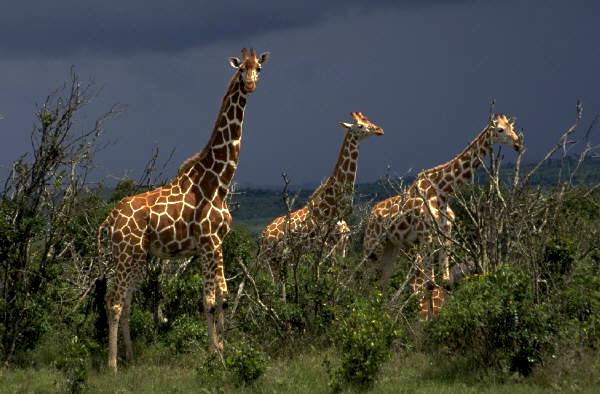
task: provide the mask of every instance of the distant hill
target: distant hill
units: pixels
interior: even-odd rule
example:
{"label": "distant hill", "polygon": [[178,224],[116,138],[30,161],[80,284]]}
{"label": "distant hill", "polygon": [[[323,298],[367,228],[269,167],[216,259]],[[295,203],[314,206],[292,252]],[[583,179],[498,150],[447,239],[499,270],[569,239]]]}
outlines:
{"label": "distant hill", "polygon": [[[246,188],[240,190],[231,200],[238,206],[233,213],[234,220],[238,223],[242,223],[248,226],[253,232],[258,233],[274,218],[284,214],[286,209],[282,196],[282,190],[262,188],[260,189]],[[577,163],[577,158],[568,157],[563,163],[559,160],[550,160],[543,164],[531,178],[530,185],[551,185],[556,184],[563,168],[562,178],[564,179],[565,173],[569,174],[575,167]],[[357,185],[355,202],[360,203],[373,202],[382,200],[397,193],[386,180],[381,180],[373,183],[362,183]],[[600,184],[600,158],[589,158],[582,164],[573,180],[573,184],[588,185]],[[290,197],[298,193],[294,209],[301,208],[317,185],[305,185],[302,189],[289,191]],[[501,173],[503,179],[507,180],[512,179],[515,167],[514,162],[503,166]],[[534,168],[536,164],[526,164],[521,166],[521,178]],[[408,185],[414,180],[414,176],[406,176],[404,180],[404,185]],[[479,176],[484,175],[481,170]]]}
{"label": "distant hill", "polygon": [[[552,185],[557,183],[560,179],[564,181],[566,176],[570,174],[576,167],[578,159],[569,155],[564,161],[557,159],[549,160],[542,165],[531,178],[531,184],[536,185]],[[573,184],[578,185],[594,185],[600,183],[600,157],[588,157],[582,164],[573,178]],[[512,176],[515,167],[514,163],[505,165],[502,172],[505,178]],[[521,166],[521,174],[525,175],[535,167],[535,164],[525,164]]]}

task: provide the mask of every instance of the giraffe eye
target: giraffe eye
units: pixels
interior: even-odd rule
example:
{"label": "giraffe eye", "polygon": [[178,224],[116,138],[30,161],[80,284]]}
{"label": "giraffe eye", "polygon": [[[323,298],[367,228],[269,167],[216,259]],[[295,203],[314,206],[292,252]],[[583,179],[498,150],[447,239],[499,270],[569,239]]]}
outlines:
{"label": "giraffe eye", "polygon": [[257,73],[260,73],[261,71],[261,67],[257,67],[256,70]]}
{"label": "giraffe eye", "polygon": [[498,128],[497,131],[499,133],[503,133],[504,131],[504,129],[502,128]]}

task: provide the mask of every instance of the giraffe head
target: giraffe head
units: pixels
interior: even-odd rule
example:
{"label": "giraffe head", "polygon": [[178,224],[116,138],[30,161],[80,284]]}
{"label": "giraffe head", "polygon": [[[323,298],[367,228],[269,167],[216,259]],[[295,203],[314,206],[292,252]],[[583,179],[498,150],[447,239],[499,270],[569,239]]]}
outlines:
{"label": "giraffe head", "polygon": [[509,118],[504,114],[495,114],[490,117],[490,122],[488,126],[492,144],[496,143],[501,144],[512,145],[515,150],[519,153],[523,148],[523,147],[520,135],[514,129],[515,118]]}
{"label": "giraffe head", "polygon": [[233,57],[229,58],[229,62],[232,67],[237,70],[241,76],[245,89],[248,93],[252,93],[256,89],[256,85],[259,79],[259,75],[263,64],[268,60],[270,54],[266,51],[257,57],[255,49],[253,47],[249,52],[246,48],[242,48],[242,58]]}
{"label": "giraffe head", "polygon": [[361,112],[352,112],[351,115],[354,121],[351,123],[341,122],[342,126],[347,129],[347,132],[356,135],[360,140],[370,135],[377,135],[379,136],[384,134],[383,128],[382,128],[368,120]]}

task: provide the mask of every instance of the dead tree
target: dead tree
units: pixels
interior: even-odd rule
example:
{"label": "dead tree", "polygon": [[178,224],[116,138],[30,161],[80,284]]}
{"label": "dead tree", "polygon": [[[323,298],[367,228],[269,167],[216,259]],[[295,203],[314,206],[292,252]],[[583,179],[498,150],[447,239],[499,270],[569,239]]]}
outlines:
{"label": "dead tree", "polygon": [[79,113],[95,95],[92,84],[83,84],[72,70],[69,83],[49,95],[36,111],[36,123],[31,134],[31,152],[20,157],[13,165],[0,196],[0,325],[5,328],[0,334],[1,356],[8,364],[17,350],[33,346],[41,331],[36,329],[36,321],[51,312],[48,308],[63,312],[66,305],[78,305],[76,300],[89,294],[89,287],[81,286],[81,294],[72,295],[77,299],[52,299],[46,290],[59,275],[67,275],[67,284],[76,287],[89,282],[91,260],[76,248],[77,236],[69,231],[75,218],[85,220],[85,215],[81,218],[81,203],[89,197],[87,178],[94,165],[94,154],[103,147],[98,142],[105,121],[122,110],[116,106],[101,115],[88,129],[80,129],[77,122]]}

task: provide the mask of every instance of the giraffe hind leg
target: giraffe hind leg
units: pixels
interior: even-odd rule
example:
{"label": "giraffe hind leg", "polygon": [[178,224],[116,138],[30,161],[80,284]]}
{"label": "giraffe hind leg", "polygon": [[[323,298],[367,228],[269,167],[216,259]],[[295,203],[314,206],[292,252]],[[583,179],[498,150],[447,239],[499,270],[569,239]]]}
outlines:
{"label": "giraffe hind leg", "polygon": [[116,284],[110,292],[107,298],[108,322],[108,335],[109,339],[108,358],[108,367],[115,372],[117,371],[117,356],[118,334],[119,324],[123,308],[125,297],[125,289],[121,288],[122,284]]}
{"label": "giraffe hind leg", "polygon": [[126,360],[130,364],[133,360],[133,349],[131,337],[130,332],[129,322],[131,306],[132,298],[134,290],[134,286],[130,286],[126,293],[125,300],[121,317],[120,322],[120,326],[122,333],[124,343]]}
{"label": "giraffe hind leg", "polygon": [[431,315],[436,318],[439,314],[443,304],[446,298],[446,290],[440,287],[435,287],[431,292]]}
{"label": "giraffe hind leg", "polygon": [[126,352],[126,359],[132,362],[133,354],[129,328],[129,322],[130,306],[135,283],[139,274],[132,268],[128,275],[115,278],[115,283],[107,298],[107,307],[109,314],[109,347],[108,364],[109,368],[116,372],[117,368],[118,346],[118,332],[120,327],[123,334],[124,343]]}
{"label": "giraffe hind leg", "polygon": [[382,248],[383,250],[381,258],[379,278],[380,283],[385,289],[389,283],[392,276],[393,275],[398,253],[397,249],[392,243],[388,241]]}

